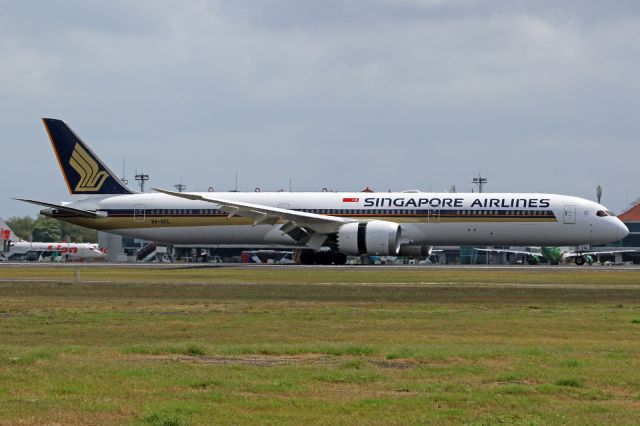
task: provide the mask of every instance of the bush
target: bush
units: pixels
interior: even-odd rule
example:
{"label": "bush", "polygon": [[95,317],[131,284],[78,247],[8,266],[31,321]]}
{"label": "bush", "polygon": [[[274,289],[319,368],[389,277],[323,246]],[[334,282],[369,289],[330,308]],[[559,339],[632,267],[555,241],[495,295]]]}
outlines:
{"label": "bush", "polygon": [[582,387],[581,383],[578,380],[574,379],[558,379],[554,384],[558,386],[561,386],[578,388]]}

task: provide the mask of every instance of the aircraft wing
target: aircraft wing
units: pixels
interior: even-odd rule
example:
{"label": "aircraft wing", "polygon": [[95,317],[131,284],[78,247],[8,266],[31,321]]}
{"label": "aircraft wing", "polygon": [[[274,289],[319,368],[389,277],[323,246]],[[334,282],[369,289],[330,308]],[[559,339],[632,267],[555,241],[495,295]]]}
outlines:
{"label": "aircraft wing", "polygon": [[99,215],[94,211],[78,209],[56,204],[35,200],[26,199],[18,198],[13,198],[16,200],[51,208],[62,211],[79,215],[84,217],[91,218],[95,218]]}
{"label": "aircraft wing", "polygon": [[332,216],[328,216],[273,207],[257,204],[240,202],[221,199],[211,196],[204,196],[196,194],[169,191],[157,188],[153,188],[155,191],[174,196],[191,200],[209,202],[220,206],[221,210],[229,214],[229,218],[236,216],[245,217],[255,220],[253,225],[264,224],[270,224],[272,225],[281,220],[287,221],[281,228],[286,234],[291,229],[299,227],[309,229],[320,234],[325,234],[337,232],[340,227],[346,223],[355,222],[355,220]]}
{"label": "aircraft wing", "polygon": [[488,252],[501,253],[522,254],[524,255],[539,256],[543,257],[542,253],[538,252],[522,250],[498,249],[490,249],[474,248],[474,250],[479,251]]}
{"label": "aircraft wing", "polygon": [[592,256],[595,255],[609,255],[619,253],[624,253],[637,252],[637,250],[627,249],[623,250],[618,250],[596,251],[583,251],[569,252],[565,253],[565,257],[576,257],[588,255]]}

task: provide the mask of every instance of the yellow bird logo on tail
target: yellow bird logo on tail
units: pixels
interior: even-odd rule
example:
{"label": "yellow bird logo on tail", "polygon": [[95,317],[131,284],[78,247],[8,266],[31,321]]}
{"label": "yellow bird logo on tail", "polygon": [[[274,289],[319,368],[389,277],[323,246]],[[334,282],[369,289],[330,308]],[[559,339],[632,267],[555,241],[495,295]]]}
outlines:
{"label": "yellow bird logo on tail", "polygon": [[69,161],[70,166],[80,175],[80,179],[74,191],[99,191],[108,176],[107,172],[103,170],[101,171],[98,164],[87,152],[81,145],[76,144],[74,148],[73,152]]}

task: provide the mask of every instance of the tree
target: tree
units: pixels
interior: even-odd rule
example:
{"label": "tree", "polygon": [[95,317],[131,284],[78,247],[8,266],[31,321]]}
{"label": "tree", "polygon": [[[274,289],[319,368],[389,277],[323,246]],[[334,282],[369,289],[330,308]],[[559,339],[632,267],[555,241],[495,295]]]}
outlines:
{"label": "tree", "polygon": [[66,238],[69,237],[70,242],[74,242],[78,243],[83,242],[97,242],[98,238],[97,231],[95,230],[76,225],[66,222],[60,221],[59,224],[62,238]]}
{"label": "tree", "polygon": [[28,240],[31,234],[36,221],[30,216],[18,217],[13,216],[6,220],[7,224],[20,239]]}
{"label": "tree", "polygon": [[[26,240],[33,234],[34,241],[55,242],[59,242],[68,237],[71,242],[98,242],[98,237],[97,232],[98,231],[80,226],[39,215],[36,219],[29,216],[19,217],[11,217],[6,221],[9,226],[19,238]],[[38,225],[38,229],[49,229],[52,225],[44,225],[41,223],[49,223],[51,222],[56,223],[58,228],[57,232],[50,233],[46,240],[42,232],[38,231],[37,238],[34,230]]]}
{"label": "tree", "polygon": [[33,236],[33,241],[51,242],[55,242],[60,241],[61,237],[60,228],[56,219],[39,219],[36,223],[34,227],[32,232]]}

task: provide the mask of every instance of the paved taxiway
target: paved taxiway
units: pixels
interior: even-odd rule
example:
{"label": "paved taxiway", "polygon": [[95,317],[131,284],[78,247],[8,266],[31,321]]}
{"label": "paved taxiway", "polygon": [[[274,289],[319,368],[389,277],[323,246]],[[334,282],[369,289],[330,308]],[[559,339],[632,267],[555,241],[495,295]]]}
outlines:
{"label": "paved taxiway", "polygon": [[619,272],[640,270],[640,265],[591,265],[587,266],[567,265],[438,265],[434,264],[424,265],[315,265],[279,264],[229,263],[93,263],[75,262],[59,263],[31,262],[2,262],[0,266],[0,280],[2,268],[37,268],[41,267],[70,268],[119,268],[162,269],[173,270],[177,269],[220,268],[246,269],[257,268],[304,269],[330,269],[343,270],[347,269],[362,270],[388,270],[392,269],[405,270],[422,270],[426,272],[430,270],[506,270],[557,271],[565,271],[569,269],[577,270],[612,271]]}

